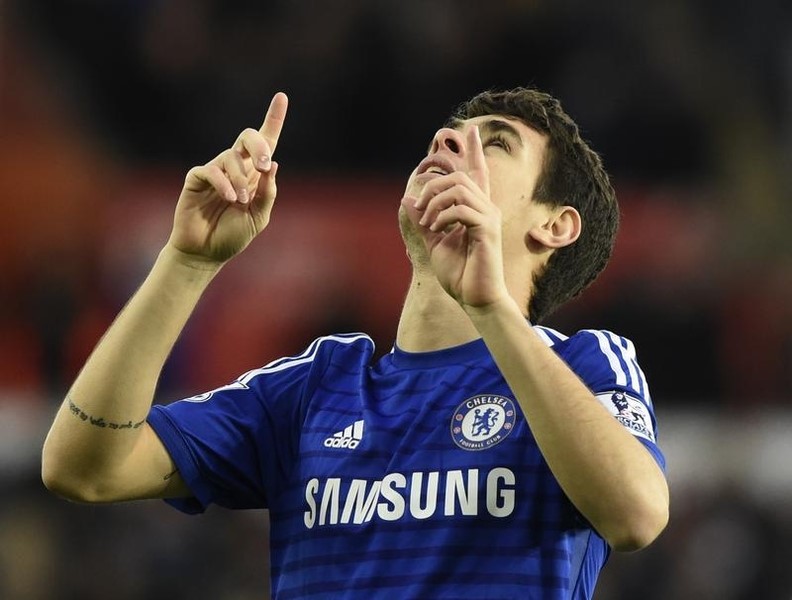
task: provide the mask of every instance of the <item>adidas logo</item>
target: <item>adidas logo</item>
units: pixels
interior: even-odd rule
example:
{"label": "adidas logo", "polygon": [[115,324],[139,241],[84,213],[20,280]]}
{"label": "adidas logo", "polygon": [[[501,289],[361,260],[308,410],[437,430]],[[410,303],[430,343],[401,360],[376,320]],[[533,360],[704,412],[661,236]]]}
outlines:
{"label": "adidas logo", "polygon": [[353,424],[325,439],[324,446],[331,448],[342,448],[355,449],[359,444],[362,439],[364,427],[364,420],[358,420]]}

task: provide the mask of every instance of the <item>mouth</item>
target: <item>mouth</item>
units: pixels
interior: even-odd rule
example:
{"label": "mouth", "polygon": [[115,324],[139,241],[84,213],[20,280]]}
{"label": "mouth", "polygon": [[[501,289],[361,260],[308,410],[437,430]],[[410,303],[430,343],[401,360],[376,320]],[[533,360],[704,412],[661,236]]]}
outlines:
{"label": "mouth", "polygon": [[431,155],[422,160],[416,171],[416,175],[427,174],[433,174],[442,176],[450,174],[456,170],[455,166],[451,160],[441,155]]}

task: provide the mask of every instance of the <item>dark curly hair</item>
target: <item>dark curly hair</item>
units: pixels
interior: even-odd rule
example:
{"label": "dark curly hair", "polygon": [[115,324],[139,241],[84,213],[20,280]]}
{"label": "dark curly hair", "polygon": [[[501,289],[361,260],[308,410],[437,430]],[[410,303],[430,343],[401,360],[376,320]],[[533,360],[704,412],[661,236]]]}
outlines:
{"label": "dark curly hair", "polygon": [[449,119],[448,124],[475,117],[497,114],[518,119],[548,137],[547,146],[542,168],[534,192],[533,200],[555,207],[565,205],[574,207],[581,214],[582,228],[580,236],[573,244],[557,249],[551,256],[543,270],[534,276],[533,289],[528,308],[528,315],[532,322],[539,323],[564,303],[580,294],[603,270],[612,253],[619,221],[619,211],[615,193],[599,156],[582,138],[577,125],[563,110],[558,100],[548,94],[534,89],[521,87],[505,91],[486,91],[461,104]]}

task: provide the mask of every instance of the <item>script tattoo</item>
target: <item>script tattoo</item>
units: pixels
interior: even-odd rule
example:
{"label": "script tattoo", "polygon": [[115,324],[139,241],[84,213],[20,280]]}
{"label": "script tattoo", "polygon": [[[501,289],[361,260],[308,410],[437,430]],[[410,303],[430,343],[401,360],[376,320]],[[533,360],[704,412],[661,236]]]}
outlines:
{"label": "script tattoo", "polygon": [[86,413],[73,402],[71,398],[67,397],[69,411],[79,419],[92,425],[97,427],[115,430],[134,429],[140,428],[146,421],[146,419],[136,422],[129,421],[125,423],[119,423],[108,421],[101,417],[95,417]]}

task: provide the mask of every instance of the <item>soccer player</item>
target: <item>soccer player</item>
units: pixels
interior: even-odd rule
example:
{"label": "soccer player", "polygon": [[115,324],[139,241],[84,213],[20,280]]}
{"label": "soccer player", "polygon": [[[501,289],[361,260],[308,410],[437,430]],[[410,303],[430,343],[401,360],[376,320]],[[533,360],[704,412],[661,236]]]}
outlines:
{"label": "soccer player", "polygon": [[157,378],[171,348],[202,293],[220,268],[267,227],[275,199],[278,164],[272,160],[288,108],[285,94],[275,94],[260,130],[245,129],[231,147],[203,166],[190,169],[176,208],[172,232],[145,282],[106,333],[74,383],[54,421],[43,450],[43,480],[52,491],[74,500],[94,503],[160,497],[186,512],[201,512],[212,502],[230,508],[269,508],[271,519],[271,572],[273,597],[283,600],[295,598],[591,598],[597,577],[611,550],[636,550],[652,542],[668,522],[668,492],[650,395],[632,342],[608,331],[584,330],[569,336],[536,324],[595,279],[610,256],[619,216],[615,196],[600,161],[554,98],[534,90],[520,88],[505,92],[486,92],[463,104],[434,137],[427,154],[409,177],[399,210],[399,221],[413,270],[393,349],[378,360],[366,334],[339,334],[318,338],[301,355],[278,359],[215,390],[164,406],[151,406]]}

